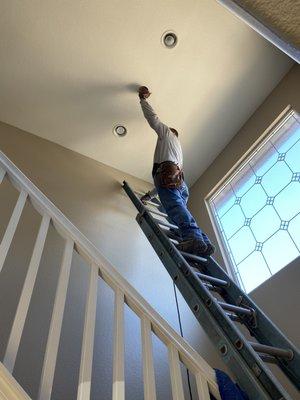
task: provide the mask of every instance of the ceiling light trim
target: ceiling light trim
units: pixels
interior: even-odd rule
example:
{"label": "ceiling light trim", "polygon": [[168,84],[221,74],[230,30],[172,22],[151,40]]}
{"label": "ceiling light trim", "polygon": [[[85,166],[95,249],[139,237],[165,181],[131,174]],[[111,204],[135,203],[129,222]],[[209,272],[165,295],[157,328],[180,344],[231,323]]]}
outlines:
{"label": "ceiling light trim", "polygon": [[172,30],[168,30],[164,32],[161,38],[161,42],[164,48],[168,49],[172,49],[177,46],[178,42],[178,36],[176,32]]}
{"label": "ceiling light trim", "polygon": [[121,138],[121,137],[125,137],[126,136],[128,132],[126,127],[124,125],[120,124],[116,124],[113,128],[113,131],[114,135]]}

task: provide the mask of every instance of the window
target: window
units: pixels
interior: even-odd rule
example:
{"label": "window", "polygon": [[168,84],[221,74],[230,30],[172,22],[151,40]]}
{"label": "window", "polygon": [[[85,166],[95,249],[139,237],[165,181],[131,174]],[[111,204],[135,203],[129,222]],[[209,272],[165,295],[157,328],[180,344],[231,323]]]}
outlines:
{"label": "window", "polygon": [[250,292],[297,257],[300,253],[300,123],[299,114],[289,108],[277,120],[258,142],[234,168],[234,172],[229,174],[207,199],[208,208],[222,248],[223,255],[235,279],[246,292]]}

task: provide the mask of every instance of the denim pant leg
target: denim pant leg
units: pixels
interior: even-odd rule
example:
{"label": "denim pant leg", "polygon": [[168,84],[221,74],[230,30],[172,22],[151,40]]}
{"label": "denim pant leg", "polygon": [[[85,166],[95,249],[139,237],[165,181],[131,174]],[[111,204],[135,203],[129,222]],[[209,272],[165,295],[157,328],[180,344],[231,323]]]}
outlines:
{"label": "denim pant leg", "polygon": [[[183,196],[185,200],[185,202],[187,205],[189,194],[188,188],[185,184],[185,187],[182,193]],[[211,242],[207,235],[201,230],[203,241],[207,244],[211,244]]]}
{"label": "denim pant leg", "polygon": [[207,235],[202,231],[202,235],[203,239],[206,244],[211,244],[211,242]]}
{"label": "denim pant leg", "polygon": [[165,209],[171,221],[179,227],[183,240],[194,238],[198,239],[203,240],[201,231],[193,217],[187,208],[186,201],[188,194],[187,188],[185,183],[178,189],[172,189],[162,188],[157,185],[157,189],[161,202]]}

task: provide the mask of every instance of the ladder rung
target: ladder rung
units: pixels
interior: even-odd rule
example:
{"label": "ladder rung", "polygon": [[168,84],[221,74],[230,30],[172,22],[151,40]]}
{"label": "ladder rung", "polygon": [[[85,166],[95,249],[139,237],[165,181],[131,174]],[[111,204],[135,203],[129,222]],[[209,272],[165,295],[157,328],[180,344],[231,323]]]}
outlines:
{"label": "ladder rung", "polygon": [[146,194],[146,193],[141,192],[136,190],[132,191],[138,196],[142,196]]}
{"label": "ladder rung", "polygon": [[156,208],[161,207],[161,204],[152,202],[153,201],[148,200],[146,201],[145,202],[145,203],[150,205],[153,206],[158,207]]}
{"label": "ladder rung", "polygon": [[235,314],[230,313],[226,313],[227,316],[233,321],[237,322],[241,322],[240,317]]}
{"label": "ladder rung", "polygon": [[[146,203],[153,206],[158,207],[162,206],[161,205],[160,203],[155,203],[150,200],[148,200],[144,202]],[[140,201],[140,198],[146,194],[146,193],[141,192],[137,191],[134,191],[134,192],[137,196],[139,199]]]}
{"label": "ladder rung", "polygon": [[278,360],[274,357],[266,354],[260,353],[258,353],[258,354],[263,361],[267,363],[276,364],[278,364]]}
{"label": "ladder rung", "polygon": [[150,209],[151,208],[146,207],[146,210],[149,211],[149,212],[154,214],[157,215],[167,218],[168,216],[168,215],[159,211]]}
{"label": "ladder rung", "polygon": [[207,259],[203,257],[197,256],[189,253],[183,252],[185,251],[180,251],[180,252],[184,258],[192,260],[197,262],[206,263],[207,261]]}
{"label": "ladder rung", "polygon": [[290,360],[292,360],[294,355],[293,351],[289,349],[284,349],[275,347],[253,342],[249,342],[249,343],[253,348],[255,351],[273,356]]}
{"label": "ladder rung", "polygon": [[164,221],[162,221],[156,218],[154,218],[154,221],[158,224],[169,228],[177,231],[180,229],[177,226]]}
{"label": "ladder rung", "polygon": [[211,283],[217,286],[224,286],[224,287],[228,285],[228,283],[226,281],[216,278],[200,273],[198,270],[193,269],[196,274],[199,278]]}
{"label": "ladder rung", "polygon": [[224,309],[230,311],[232,311],[236,313],[241,314],[252,315],[253,313],[253,311],[249,309],[237,306],[230,304],[224,302],[218,301],[219,305]]}
{"label": "ladder rung", "polygon": [[167,229],[163,229],[164,233],[171,239],[176,240],[177,243],[181,242],[181,238],[173,232]]}
{"label": "ladder rung", "polygon": [[204,283],[204,284],[208,290],[216,292],[220,294],[224,293],[223,292],[223,289],[219,287],[213,285],[209,283]]}

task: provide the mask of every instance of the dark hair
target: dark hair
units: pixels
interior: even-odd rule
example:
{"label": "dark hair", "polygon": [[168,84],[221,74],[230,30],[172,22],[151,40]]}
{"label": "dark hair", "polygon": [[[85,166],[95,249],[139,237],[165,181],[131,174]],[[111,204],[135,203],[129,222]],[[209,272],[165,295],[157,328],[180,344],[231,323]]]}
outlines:
{"label": "dark hair", "polygon": [[178,137],[179,136],[177,130],[173,128],[170,128],[171,131]]}

